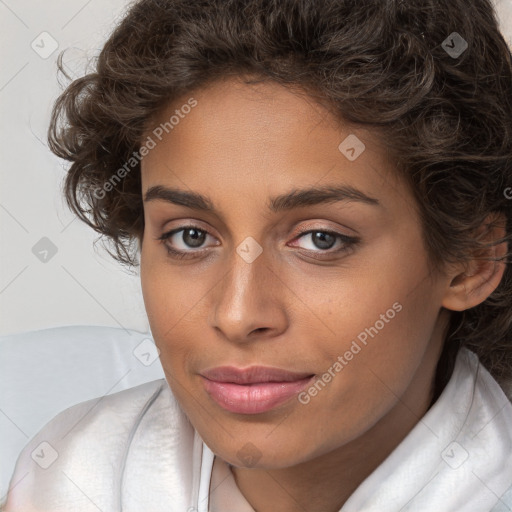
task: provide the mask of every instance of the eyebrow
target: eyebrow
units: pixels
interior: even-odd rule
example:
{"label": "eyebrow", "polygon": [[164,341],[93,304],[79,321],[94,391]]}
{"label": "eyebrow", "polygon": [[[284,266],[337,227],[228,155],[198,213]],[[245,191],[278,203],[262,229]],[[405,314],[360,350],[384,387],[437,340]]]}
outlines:
{"label": "eyebrow", "polygon": [[[270,211],[276,213],[302,207],[344,201],[356,201],[375,206],[381,205],[378,200],[365,194],[361,191],[351,186],[327,186],[302,189],[294,189],[284,194],[271,197],[267,205]],[[149,188],[144,197],[144,202],[159,200],[197,210],[215,213],[215,206],[210,198],[198,193],[157,185]]]}

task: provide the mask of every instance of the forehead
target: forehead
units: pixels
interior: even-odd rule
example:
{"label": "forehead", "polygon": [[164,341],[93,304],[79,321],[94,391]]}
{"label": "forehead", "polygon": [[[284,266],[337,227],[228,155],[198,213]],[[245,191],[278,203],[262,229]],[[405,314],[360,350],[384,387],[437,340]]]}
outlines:
{"label": "forehead", "polygon": [[[209,194],[212,190],[232,189],[246,195],[249,189],[255,193],[264,185],[268,197],[272,191],[287,190],[301,186],[342,184],[366,189],[371,196],[379,187],[380,182],[396,181],[392,161],[376,133],[344,124],[330,111],[301,89],[287,87],[271,82],[246,84],[240,78],[228,78],[183,95],[162,108],[149,124],[145,136],[154,138],[157,144],[142,161],[142,177],[143,191],[154,185],[163,184],[176,185]],[[355,144],[356,151],[362,151],[356,160],[350,160],[344,151]]]}
{"label": "forehead", "polygon": [[[189,154],[189,157],[202,149],[211,151],[221,148],[231,152],[238,150],[247,159],[256,154],[260,158],[265,155],[280,151],[288,152],[290,158],[295,154],[300,157],[298,150],[305,138],[318,145],[327,146],[337,142],[339,129],[337,120],[327,109],[321,106],[300,89],[284,87],[274,82],[245,83],[239,78],[227,78],[174,100],[161,110],[152,122],[152,126],[162,126],[175,114],[180,114],[192,96],[197,103],[193,110],[173,123],[170,147],[200,141]],[[163,138],[170,134],[165,131]]]}

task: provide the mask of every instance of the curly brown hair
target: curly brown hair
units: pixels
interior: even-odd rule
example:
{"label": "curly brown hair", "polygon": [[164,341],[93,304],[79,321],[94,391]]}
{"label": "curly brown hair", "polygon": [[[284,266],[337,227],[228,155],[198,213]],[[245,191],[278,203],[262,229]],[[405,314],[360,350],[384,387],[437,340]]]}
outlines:
{"label": "curly brown hair", "polygon": [[[64,185],[67,204],[80,218],[114,245],[112,256],[129,267],[138,266],[137,257],[144,230],[140,164],[136,161],[131,172],[118,173],[139,148],[149,121],[169,102],[219,79],[234,76],[273,81],[288,87],[298,87],[329,107],[340,121],[373,129],[395,160],[397,172],[409,183],[421,216],[425,242],[432,264],[439,270],[448,262],[468,260],[483,243],[477,232],[490,216],[500,214],[506,217],[506,238],[494,243],[506,241],[510,250],[512,207],[512,178],[512,55],[499,29],[494,7],[486,0],[143,0],[133,3],[100,52],[94,71],[72,82],[56,101],[48,134],[51,151],[71,163]],[[441,391],[450,375],[458,348],[463,345],[476,352],[484,365],[501,381],[512,376],[512,277],[508,251],[504,276],[498,288],[481,305],[453,314],[436,374],[436,396]],[[456,42],[467,47],[458,55],[449,52]],[[105,187],[117,172],[122,179]],[[66,77],[61,53],[57,64]]]}

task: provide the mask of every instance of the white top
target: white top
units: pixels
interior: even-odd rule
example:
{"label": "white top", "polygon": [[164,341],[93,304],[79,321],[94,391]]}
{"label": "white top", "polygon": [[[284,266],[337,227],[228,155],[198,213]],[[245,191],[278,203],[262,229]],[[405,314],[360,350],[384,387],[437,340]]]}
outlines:
{"label": "white top", "polygon": [[[10,512],[200,512],[254,512],[239,490],[228,465],[216,458],[212,475],[214,455],[198,435],[177,403],[165,379],[160,379],[98,399],[86,401],[66,409],[50,421],[25,447],[19,457],[11,481],[5,511]],[[512,508],[512,405],[498,384],[479,362],[475,354],[464,348],[459,351],[453,374],[441,396],[406,437],[378,468],[363,481],[339,512],[510,512]]]}

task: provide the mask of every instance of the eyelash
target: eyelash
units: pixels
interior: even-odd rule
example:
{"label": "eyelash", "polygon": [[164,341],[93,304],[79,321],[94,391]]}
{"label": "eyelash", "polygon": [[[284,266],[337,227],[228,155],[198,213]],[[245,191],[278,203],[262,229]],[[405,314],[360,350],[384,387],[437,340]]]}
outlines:
{"label": "eyelash", "polygon": [[[186,225],[172,230],[156,238],[158,241],[162,242],[170,257],[176,259],[189,259],[195,257],[196,254],[204,251],[206,249],[200,249],[193,251],[185,251],[177,250],[169,246],[169,245],[165,242],[175,234],[188,229],[193,229],[211,236],[209,232],[194,225]],[[332,235],[343,242],[344,246],[336,250],[331,250],[319,251],[329,255],[340,254],[348,251],[361,241],[358,237],[352,237],[334,231],[319,229],[315,229],[301,228],[296,238],[301,238],[307,234],[320,232],[321,233]],[[318,253],[318,251],[311,251],[305,250],[308,252]]]}

